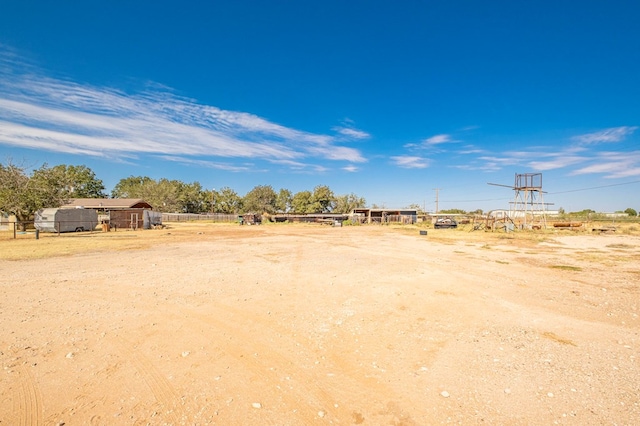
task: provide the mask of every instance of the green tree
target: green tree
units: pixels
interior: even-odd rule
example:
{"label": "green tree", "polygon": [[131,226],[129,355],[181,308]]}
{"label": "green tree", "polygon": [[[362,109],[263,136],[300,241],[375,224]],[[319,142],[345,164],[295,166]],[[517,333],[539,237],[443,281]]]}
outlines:
{"label": "green tree", "polygon": [[332,190],[328,186],[324,185],[319,185],[314,188],[312,199],[312,211],[309,213],[324,213],[331,212],[335,204],[335,196]]}
{"label": "green tree", "polygon": [[153,188],[155,185],[155,181],[149,177],[145,176],[129,176],[131,177],[121,179],[114,187],[111,193],[112,198],[139,198],[144,199],[149,202],[148,198],[152,195]]}
{"label": "green tree", "polygon": [[276,203],[276,211],[280,213],[286,213],[291,210],[292,194],[288,189],[280,189],[277,196]]}
{"label": "green tree", "polygon": [[419,214],[422,210],[422,206],[420,204],[416,203],[411,203],[407,208],[407,209],[416,210]]}
{"label": "green tree", "polygon": [[210,196],[210,192],[204,190],[199,182],[187,183],[177,180],[171,180],[163,178],[158,181],[145,176],[130,176],[130,177],[122,179],[117,183],[112,191],[112,198],[136,198],[143,199],[147,202],[152,205],[154,209],[163,212],[198,213],[206,211],[211,207]]}
{"label": "green tree", "polygon": [[359,197],[355,194],[351,193],[352,194],[341,195],[336,197],[333,209],[333,212],[338,213],[350,213],[353,209],[358,208],[364,208],[366,205],[366,201],[363,197]]}
{"label": "green tree", "polygon": [[30,207],[28,190],[29,178],[23,167],[15,165],[10,162],[6,165],[0,164],[0,211],[10,214],[15,215],[19,221],[27,220],[34,211]]}
{"label": "green tree", "polygon": [[151,185],[151,194],[145,200],[151,204],[157,210],[164,212],[176,212],[180,213],[184,212],[183,204],[181,202],[181,191],[184,184],[180,181],[163,178]]}
{"label": "green tree", "polygon": [[260,185],[255,187],[243,197],[243,209],[245,212],[268,213],[275,213],[276,209],[276,205],[277,195],[273,188],[269,185]]}
{"label": "green tree", "polygon": [[149,183],[148,188],[148,194],[145,200],[151,204],[157,210],[165,212],[194,213],[201,213],[207,211],[210,207],[210,192],[204,190],[199,182],[187,183],[177,180],[171,180],[163,178],[156,182]]}
{"label": "green tree", "polygon": [[69,198],[103,198],[107,195],[103,192],[105,188],[102,181],[96,178],[95,173],[89,168],[83,165],[78,166],[68,165],[59,165],[54,167],[50,170],[61,186],[62,192]]}
{"label": "green tree", "polygon": [[439,213],[448,214],[466,214],[466,211],[459,209],[447,209],[445,210],[440,210]]}
{"label": "green tree", "polygon": [[570,215],[583,216],[589,216],[596,213],[597,212],[591,209],[584,209],[584,210],[576,212],[571,212]]}
{"label": "green tree", "polygon": [[15,165],[10,162],[6,165],[0,164],[0,210],[16,215],[18,221],[25,221],[30,219],[34,212],[42,208],[58,207],[67,202],[68,198],[86,198],[104,195],[102,191],[104,187],[91,170],[85,166],[71,166],[61,165],[49,168],[46,163],[32,172],[31,176],[27,175],[24,167]]}
{"label": "green tree", "polygon": [[70,197],[70,192],[74,185],[66,174],[66,166],[50,168],[45,164],[32,172],[27,188],[27,195],[29,202],[29,209],[32,213],[42,208],[59,207],[67,202]]}
{"label": "green tree", "polygon": [[210,206],[209,198],[210,194],[209,192],[204,190],[199,182],[192,182],[194,183],[182,184],[180,189],[179,200],[183,212],[188,213],[202,213],[207,212]]}
{"label": "green tree", "polygon": [[213,210],[219,213],[234,214],[240,212],[242,208],[242,199],[235,191],[228,187],[224,187],[219,191],[214,191],[214,205]]}
{"label": "green tree", "polygon": [[306,191],[301,191],[293,195],[291,203],[291,208],[294,213],[300,214],[313,213],[313,196],[311,192],[304,190]]}
{"label": "green tree", "polygon": [[638,214],[636,210],[632,208],[626,208],[628,209],[624,210],[624,213],[626,213],[630,216],[634,217],[638,216]]}

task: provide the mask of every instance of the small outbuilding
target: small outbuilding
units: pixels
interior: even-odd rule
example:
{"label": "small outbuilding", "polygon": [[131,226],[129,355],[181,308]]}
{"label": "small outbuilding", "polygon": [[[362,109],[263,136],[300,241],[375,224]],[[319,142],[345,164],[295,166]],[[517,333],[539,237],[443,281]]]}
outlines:
{"label": "small outbuilding", "polygon": [[149,229],[154,228],[162,224],[162,213],[146,209],[123,209],[121,210],[109,210],[109,224],[111,228],[118,229],[131,229],[135,230],[140,229]]}
{"label": "small outbuilding", "polygon": [[128,198],[78,198],[71,199],[61,208],[70,209],[81,207],[85,209],[92,209],[99,213],[99,220],[110,228],[115,230],[120,229],[150,229],[162,225],[162,214],[152,210],[152,206],[147,202],[142,199]]}

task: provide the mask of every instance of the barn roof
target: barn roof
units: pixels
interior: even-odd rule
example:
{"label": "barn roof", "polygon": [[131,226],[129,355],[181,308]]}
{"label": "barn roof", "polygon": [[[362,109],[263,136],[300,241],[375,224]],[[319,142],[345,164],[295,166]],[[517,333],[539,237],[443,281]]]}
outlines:
{"label": "barn roof", "polygon": [[142,199],[126,198],[116,198],[112,199],[100,198],[75,198],[73,199],[69,199],[67,203],[61,206],[61,208],[70,208],[83,207],[89,209],[118,209],[141,208],[153,209],[151,205]]}

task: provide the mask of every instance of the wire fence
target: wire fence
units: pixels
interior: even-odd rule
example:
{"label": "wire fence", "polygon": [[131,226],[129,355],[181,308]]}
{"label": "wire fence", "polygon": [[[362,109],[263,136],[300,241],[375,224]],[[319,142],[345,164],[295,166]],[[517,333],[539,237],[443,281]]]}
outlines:
{"label": "wire fence", "polygon": [[33,221],[13,221],[9,222],[0,222],[0,239],[39,239],[41,233],[55,234],[58,235],[65,233],[77,233],[82,232],[91,234],[91,233],[104,231],[103,226],[92,222],[89,223],[73,221],[49,221],[36,227]]}

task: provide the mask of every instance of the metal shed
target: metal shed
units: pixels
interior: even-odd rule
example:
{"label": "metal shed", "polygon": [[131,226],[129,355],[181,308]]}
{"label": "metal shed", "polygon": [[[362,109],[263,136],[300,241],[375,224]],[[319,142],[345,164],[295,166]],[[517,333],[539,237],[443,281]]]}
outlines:
{"label": "metal shed", "polygon": [[414,224],[417,220],[417,210],[413,209],[381,209],[357,208],[352,211],[351,216],[353,221],[364,223],[391,223]]}

